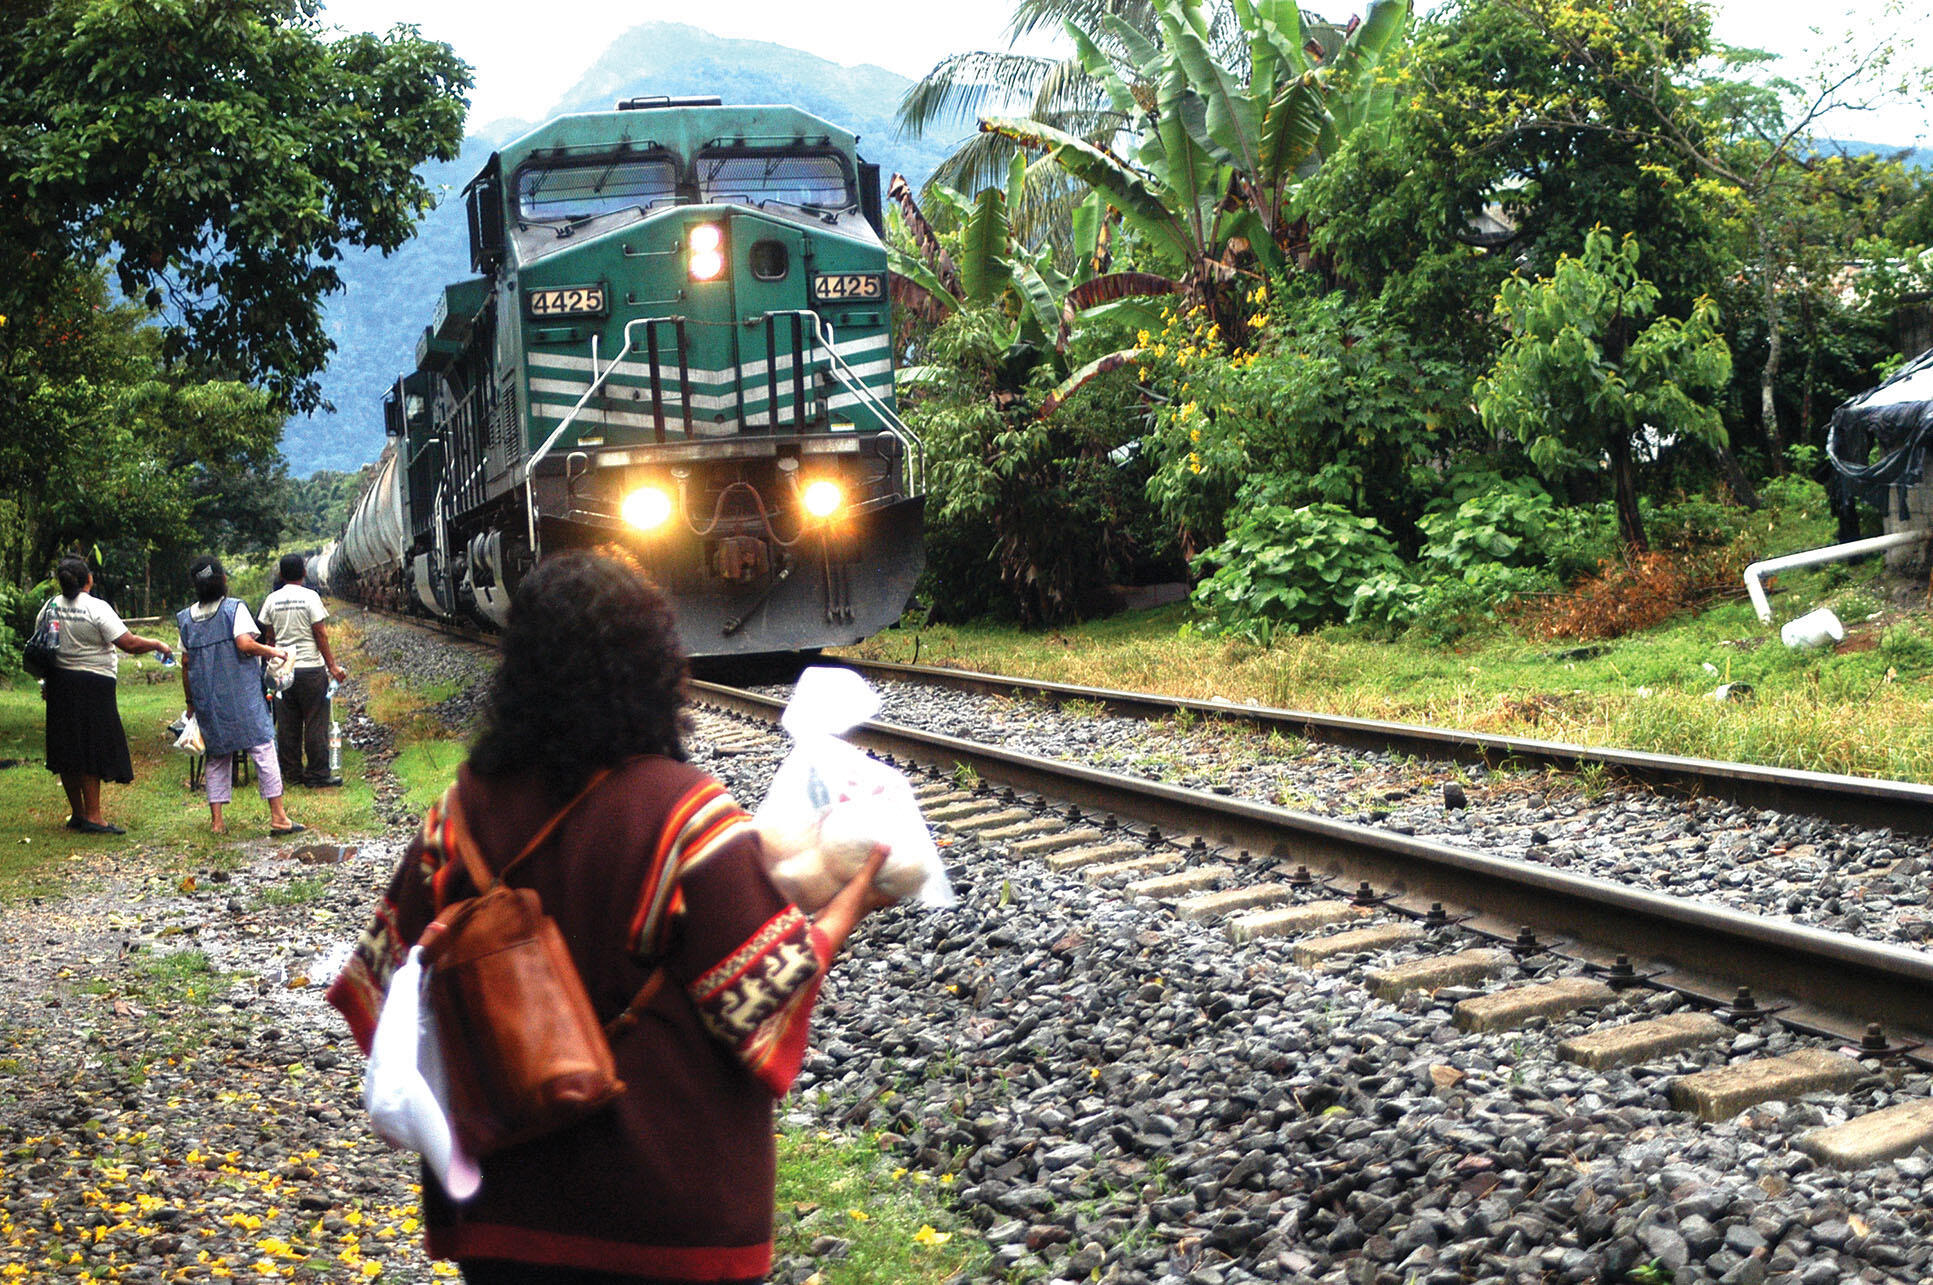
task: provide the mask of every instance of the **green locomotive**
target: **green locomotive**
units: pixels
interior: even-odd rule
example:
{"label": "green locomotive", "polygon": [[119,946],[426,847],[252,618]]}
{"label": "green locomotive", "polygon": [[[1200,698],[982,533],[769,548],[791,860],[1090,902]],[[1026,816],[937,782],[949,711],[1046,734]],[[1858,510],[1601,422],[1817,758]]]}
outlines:
{"label": "green locomotive", "polygon": [[518,577],[549,550],[614,542],[629,547],[672,597],[693,656],[802,651],[859,640],[898,619],[922,567],[923,451],[895,411],[889,304],[878,169],[859,160],[854,136],[792,106],[723,107],[716,99],[641,99],[543,124],[496,153],[465,190],[474,277],[448,286],[417,346],[415,367],[385,398],[386,476],[366,492],[324,574],[332,591],[500,625]]}

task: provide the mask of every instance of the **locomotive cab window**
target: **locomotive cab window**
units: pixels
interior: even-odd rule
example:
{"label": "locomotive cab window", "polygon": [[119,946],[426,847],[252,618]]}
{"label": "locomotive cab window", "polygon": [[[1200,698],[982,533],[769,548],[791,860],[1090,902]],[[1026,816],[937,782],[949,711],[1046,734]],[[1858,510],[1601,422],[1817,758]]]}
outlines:
{"label": "locomotive cab window", "polygon": [[835,153],[806,153],[734,149],[705,150],[697,157],[697,175],[701,201],[715,203],[732,202],[759,205],[767,201],[824,210],[844,210],[854,205],[853,189],[844,159]]}
{"label": "locomotive cab window", "polygon": [[678,196],[678,166],[669,157],[594,160],[526,167],[517,174],[518,216],[526,222],[548,222],[583,219],[628,210],[675,204]]}
{"label": "locomotive cab window", "polygon": [[789,269],[789,253],[785,244],[777,240],[764,239],[754,243],[749,250],[749,265],[754,276],[760,280],[775,281],[785,279]]}

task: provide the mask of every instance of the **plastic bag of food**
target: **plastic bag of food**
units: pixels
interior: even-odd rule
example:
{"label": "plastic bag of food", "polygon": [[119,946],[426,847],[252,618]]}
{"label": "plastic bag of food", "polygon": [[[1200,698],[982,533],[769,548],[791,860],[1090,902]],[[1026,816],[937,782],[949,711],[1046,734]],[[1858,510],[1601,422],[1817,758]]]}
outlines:
{"label": "plastic bag of food", "polygon": [[874,883],[882,892],[930,907],[953,905],[956,899],[909,782],[900,772],[870,757],[839,737],[878,711],[879,697],[863,679],[849,670],[817,666],[803,671],[780,723],[795,741],[754,816],[774,883],[804,911],[816,912],[862,869],[877,844],[891,851]]}
{"label": "plastic bag of food", "polygon": [[174,747],[192,755],[200,755],[205,753],[205,742],[199,728],[196,716],[190,713],[184,713],[178,724],[179,731],[174,743]]}

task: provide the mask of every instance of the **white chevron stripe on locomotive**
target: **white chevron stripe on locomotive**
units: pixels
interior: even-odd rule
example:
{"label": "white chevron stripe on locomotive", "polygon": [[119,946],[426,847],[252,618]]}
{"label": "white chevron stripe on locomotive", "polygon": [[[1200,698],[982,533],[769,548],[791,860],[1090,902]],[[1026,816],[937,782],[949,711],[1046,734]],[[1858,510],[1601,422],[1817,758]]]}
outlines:
{"label": "white chevron stripe on locomotive", "polygon": [[[761,359],[732,368],[691,367],[687,373],[693,383],[717,384],[762,378],[768,373],[768,361]],[[525,357],[532,368],[542,367],[548,370],[593,372],[593,362],[589,356],[534,350]],[[876,352],[886,352],[890,343],[890,336],[880,335],[841,342],[834,349],[846,363],[856,369],[863,369],[855,359]],[[651,375],[651,362],[633,357],[621,362],[611,373],[611,378],[634,378],[648,383]],[[679,380],[676,366],[661,359],[658,367],[660,383],[674,387]],[[792,353],[780,353],[777,365],[780,372],[789,372],[794,365]],[[817,368],[824,365],[816,348],[807,361],[808,367]],[[878,367],[882,362],[864,362],[867,367]],[[890,358],[882,364],[890,369]]]}

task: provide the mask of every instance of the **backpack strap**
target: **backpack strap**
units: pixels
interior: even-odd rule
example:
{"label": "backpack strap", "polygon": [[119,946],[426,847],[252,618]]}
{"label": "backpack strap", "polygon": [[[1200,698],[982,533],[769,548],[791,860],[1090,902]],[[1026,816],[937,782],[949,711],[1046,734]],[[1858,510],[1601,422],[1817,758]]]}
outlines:
{"label": "backpack strap", "polygon": [[576,795],[540,827],[517,854],[498,871],[493,874],[485,863],[467,826],[457,789],[454,785],[446,792],[441,808],[448,831],[448,840],[480,895],[504,880],[512,869],[534,853],[551,835],[564,818],[610,774],[609,767],[597,771]]}
{"label": "backpack strap", "polygon": [[[547,840],[566,815],[610,774],[610,768],[597,771],[581,791],[547,821],[503,869],[493,874],[483,860],[465,820],[455,784],[448,789],[440,805],[445,827],[445,839],[448,849],[454,852],[480,894],[498,885],[510,870],[528,857]],[[640,989],[624,1011],[604,1026],[607,1039],[615,1041],[637,1024],[643,1012],[655,998],[666,978],[666,967],[661,963],[653,969]]]}

